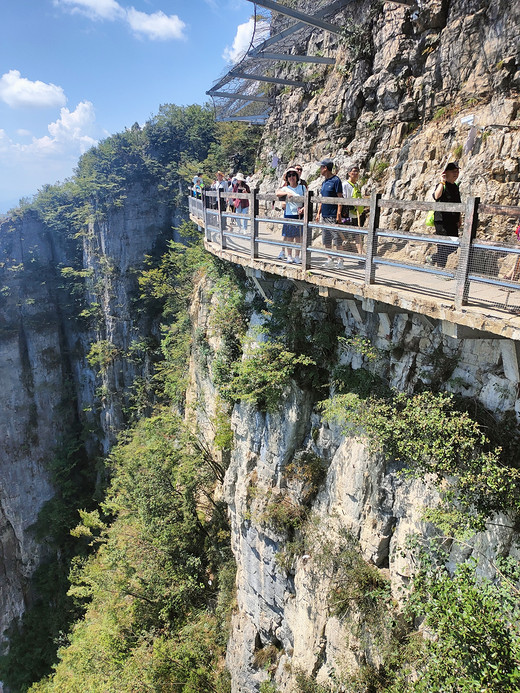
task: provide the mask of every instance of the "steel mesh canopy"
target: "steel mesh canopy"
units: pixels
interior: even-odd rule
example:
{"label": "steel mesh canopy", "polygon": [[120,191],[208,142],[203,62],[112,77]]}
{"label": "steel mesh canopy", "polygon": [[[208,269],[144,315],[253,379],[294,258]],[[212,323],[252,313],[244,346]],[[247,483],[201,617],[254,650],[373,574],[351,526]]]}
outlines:
{"label": "steel mesh canopy", "polygon": [[[266,121],[277,94],[282,89],[299,87],[306,88],[306,81],[290,75],[286,78],[276,77],[280,72],[281,63],[294,64],[306,62],[333,63],[335,59],[318,56],[306,56],[306,49],[312,32],[322,32],[324,29],[283,14],[272,9],[258,8],[255,2],[254,16],[254,31],[248,48],[239,58],[232,68],[217,79],[207,93],[212,99],[214,104],[216,119],[221,121],[242,120],[260,124]],[[275,3],[271,0],[263,0],[269,5],[307,15],[310,21],[333,21],[334,15],[351,0],[300,0],[296,3],[289,0]]]}

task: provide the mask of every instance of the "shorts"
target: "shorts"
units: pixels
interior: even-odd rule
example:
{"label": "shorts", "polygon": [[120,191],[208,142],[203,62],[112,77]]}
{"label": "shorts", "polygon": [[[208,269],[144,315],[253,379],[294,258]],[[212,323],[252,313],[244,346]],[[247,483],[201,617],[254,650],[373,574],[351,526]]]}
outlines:
{"label": "shorts", "polygon": [[[300,237],[302,233],[302,228],[303,227],[291,224],[285,223],[284,222],[282,230],[282,236],[284,237],[293,238]],[[289,215],[283,218],[290,219],[299,219],[299,215]]]}
{"label": "shorts", "polygon": [[[322,241],[325,246],[328,247],[332,244],[332,240],[337,247],[338,244],[338,232],[334,230],[330,229],[322,229]],[[336,216],[332,217],[323,217],[322,222],[326,224],[336,224]]]}

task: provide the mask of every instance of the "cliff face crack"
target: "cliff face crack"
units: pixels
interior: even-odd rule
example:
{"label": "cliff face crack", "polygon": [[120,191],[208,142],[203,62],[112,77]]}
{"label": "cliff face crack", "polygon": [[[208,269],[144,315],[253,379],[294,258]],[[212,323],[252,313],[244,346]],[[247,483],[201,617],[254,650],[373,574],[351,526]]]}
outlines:
{"label": "cliff face crack", "polygon": [[20,319],[18,337],[19,357],[21,368],[20,380],[26,392],[28,400],[26,411],[27,422],[26,426],[27,432],[27,440],[34,444],[38,444],[37,423],[38,425],[37,414],[37,408],[34,396],[34,376],[29,351],[28,341],[23,321],[24,320]]}

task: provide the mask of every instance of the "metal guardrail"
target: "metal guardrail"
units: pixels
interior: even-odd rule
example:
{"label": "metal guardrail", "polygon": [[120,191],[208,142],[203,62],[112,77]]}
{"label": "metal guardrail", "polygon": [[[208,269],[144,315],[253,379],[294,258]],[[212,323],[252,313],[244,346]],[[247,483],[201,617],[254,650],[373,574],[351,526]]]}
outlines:
{"label": "metal guardrail", "polygon": [[[376,192],[369,198],[341,199],[341,204],[353,207],[363,206],[369,212],[366,226],[313,222],[315,206],[320,203],[338,204],[338,198],[323,198],[308,192],[305,197],[291,198],[303,207],[303,217],[299,220],[285,220],[276,204],[280,202],[275,194],[243,193],[226,193],[219,191],[204,191],[203,199],[189,198],[190,215],[205,231],[206,239],[221,249],[231,249],[246,253],[252,259],[261,259],[280,264],[276,253],[285,248],[298,251],[302,272],[334,274],[362,284],[387,284],[395,288],[408,288],[433,296],[451,296],[456,310],[470,304],[492,306],[515,313],[520,312],[520,245],[476,241],[477,231],[483,215],[490,214],[520,219],[520,207],[480,204],[479,198],[471,197],[464,203],[448,203],[386,199]],[[391,214],[393,210],[412,212],[432,211],[462,212],[463,222],[459,238],[416,233],[405,233],[381,226],[382,214]],[[289,223],[302,227],[301,243],[293,244],[275,235],[281,234],[280,224]],[[229,210],[230,200],[248,200],[247,214]],[[443,247],[448,257],[445,267],[434,265],[436,254],[430,251]],[[318,238],[323,231],[332,235],[334,247],[325,248]],[[421,283],[420,276],[429,276],[429,281]],[[330,257],[335,263],[334,267],[327,261]],[[450,281],[449,285],[439,282]]]}

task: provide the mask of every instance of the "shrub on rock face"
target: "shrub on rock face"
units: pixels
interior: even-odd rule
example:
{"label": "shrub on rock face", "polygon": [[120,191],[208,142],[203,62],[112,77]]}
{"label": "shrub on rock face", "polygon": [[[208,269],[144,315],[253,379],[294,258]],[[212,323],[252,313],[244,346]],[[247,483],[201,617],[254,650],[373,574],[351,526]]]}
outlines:
{"label": "shrub on rock face", "polygon": [[230,401],[244,401],[255,405],[265,411],[273,411],[279,406],[281,397],[292,376],[298,367],[314,365],[313,361],[309,357],[296,354],[286,349],[282,343],[274,341],[260,343],[250,340],[245,342],[243,356],[241,360],[235,363],[231,379],[226,383],[221,383],[221,395]]}

